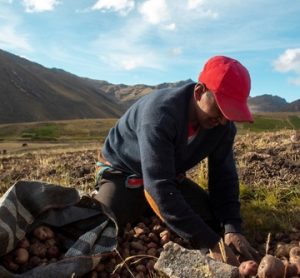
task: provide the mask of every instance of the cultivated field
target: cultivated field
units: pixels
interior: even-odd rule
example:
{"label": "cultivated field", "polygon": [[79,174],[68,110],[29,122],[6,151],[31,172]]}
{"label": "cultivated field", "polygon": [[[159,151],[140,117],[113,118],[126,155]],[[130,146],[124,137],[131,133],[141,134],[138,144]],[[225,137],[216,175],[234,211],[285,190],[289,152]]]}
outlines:
{"label": "cultivated field", "polygon": [[[236,139],[235,150],[238,170],[240,177],[241,205],[244,218],[244,231],[253,245],[259,250],[263,256],[266,252],[266,245],[268,234],[269,238],[267,252],[275,255],[278,242],[292,243],[300,240],[300,114],[295,114],[257,115],[255,125],[238,125],[239,132]],[[40,180],[56,184],[75,187],[83,194],[90,194],[94,189],[94,172],[97,153],[109,129],[116,120],[89,120],[7,125],[0,127],[0,192],[1,196],[12,184],[21,179]],[[207,165],[205,160],[187,174],[205,188],[207,183]]]}

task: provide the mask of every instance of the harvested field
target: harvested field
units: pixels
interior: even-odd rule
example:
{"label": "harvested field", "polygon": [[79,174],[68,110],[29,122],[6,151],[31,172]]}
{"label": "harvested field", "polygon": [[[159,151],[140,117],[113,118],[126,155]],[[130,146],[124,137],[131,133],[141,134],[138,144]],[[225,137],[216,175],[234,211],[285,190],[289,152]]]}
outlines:
{"label": "harvested field", "polygon": [[[237,136],[235,146],[235,154],[237,161],[237,166],[240,177],[242,212],[245,218],[244,225],[245,233],[250,241],[260,252],[262,256],[267,253],[279,257],[288,256],[287,248],[297,245],[299,246],[300,234],[300,135],[292,131],[282,131],[270,133],[250,133]],[[61,146],[56,151],[53,147],[42,150],[30,149],[30,142],[28,146],[24,146],[21,153],[15,152],[8,152],[0,154],[0,185],[1,195],[15,182],[22,179],[33,180],[40,180],[65,186],[71,186],[76,188],[83,194],[91,194],[94,189],[94,168],[97,156],[97,150],[100,146],[93,144],[85,147],[81,146],[76,148]],[[163,241],[159,238],[150,244],[149,236],[155,225],[160,225],[161,232],[165,230],[169,238],[188,247],[188,243],[177,237],[155,218],[147,219],[143,218],[139,223],[126,227],[124,236],[119,238],[120,247],[119,252],[106,259],[98,268],[99,271],[105,267],[105,271],[94,272],[91,277],[159,277],[153,269],[153,263],[161,250]],[[206,162],[203,162],[186,174],[190,177],[206,187]],[[128,259],[126,264],[122,263],[131,256],[140,256],[141,261],[136,262],[138,258]],[[135,241],[139,244],[131,244]],[[266,239],[269,233],[269,240]],[[109,274],[114,271],[114,275]]]}

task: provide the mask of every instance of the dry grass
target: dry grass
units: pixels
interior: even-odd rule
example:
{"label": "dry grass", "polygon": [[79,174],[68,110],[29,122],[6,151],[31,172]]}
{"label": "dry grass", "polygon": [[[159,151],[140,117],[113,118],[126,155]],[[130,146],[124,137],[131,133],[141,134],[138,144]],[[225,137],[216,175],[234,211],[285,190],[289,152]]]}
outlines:
{"label": "dry grass", "polygon": [[[300,194],[299,177],[300,155],[300,142],[292,142],[291,137],[295,135],[295,131],[282,131],[280,132],[239,134],[236,139],[235,152],[240,179],[241,207],[244,218],[244,228],[251,241],[259,231],[265,238],[269,232],[273,233],[277,231],[288,231],[296,227],[300,227]],[[100,143],[94,142],[85,142],[65,145],[50,144],[39,150],[35,144],[31,149],[31,143],[20,152],[15,152],[0,155],[0,194],[4,193],[10,186],[20,179],[35,180],[41,180],[51,183],[74,187],[81,192],[90,194],[94,189],[94,169],[97,158],[97,151],[100,147]],[[207,189],[207,159],[189,171],[188,175],[199,184]]]}
{"label": "dry grass", "polygon": [[[239,134],[236,139],[235,148],[235,153],[240,179],[240,187],[241,209],[244,220],[244,229],[246,234],[253,242],[258,233],[263,237],[266,237],[268,233],[275,233],[278,231],[291,231],[296,227],[300,229],[300,182],[299,178],[300,172],[300,137],[297,142],[292,140],[294,135],[298,136],[298,132],[291,130],[257,133]],[[207,189],[207,159],[189,172],[190,176],[199,184],[203,187]]]}

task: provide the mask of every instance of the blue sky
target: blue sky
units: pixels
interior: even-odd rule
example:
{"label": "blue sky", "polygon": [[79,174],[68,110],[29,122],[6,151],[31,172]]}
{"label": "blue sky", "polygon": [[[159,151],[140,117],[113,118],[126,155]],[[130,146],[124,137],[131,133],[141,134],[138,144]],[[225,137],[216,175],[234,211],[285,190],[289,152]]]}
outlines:
{"label": "blue sky", "polygon": [[106,81],[116,84],[122,83],[130,85],[142,83],[151,85],[167,82],[174,82],[190,78],[196,80],[206,60],[215,55],[224,55],[239,59],[248,69],[252,79],[251,97],[267,93],[280,96],[290,102],[300,98],[300,1],[268,0],[228,0],[224,1],[216,0],[80,0],[0,0],[0,48],[48,67],[60,68],[80,76]]}

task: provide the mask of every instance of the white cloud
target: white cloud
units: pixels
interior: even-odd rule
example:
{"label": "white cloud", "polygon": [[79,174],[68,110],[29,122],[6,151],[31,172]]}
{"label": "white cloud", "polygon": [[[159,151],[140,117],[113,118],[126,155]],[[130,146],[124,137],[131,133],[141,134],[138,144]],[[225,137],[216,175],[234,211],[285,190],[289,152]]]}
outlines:
{"label": "white cloud", "polygon": [[31,51],[32,49],[31,45],[30,45],[26,36],[22,34],[23,35],[18,34],[14,28],[13,26],[4,26],[0,28],[1,37],[0,35],[0,48],[11,49],[16,49],[20,50]]}
{"label": "white cloud", "polygon": [[141,23],[139,19],[130,19],[123,27],[108,34],[101,33],[98,38],[94,41],[92,46],[94,51],[99,59],[110,68],[119,71],[130,71],[138,68],[157,69],[161,69],[163,63],[164,63],[162,55],[154,48],[150,45],[147,45],[146,41],[149,35],[150,25]]}
{"label": "white cloud", "polygon": [[176,28],[176,24],[175,23],[172,23],[168,24],[164,26],[163,25],[164,29],[169,30],[175,30]]}
{"label": "white cloud", "polygon": [[35,12],[41,12],[53,10],[55,6],[59,4],[59,1],[57,0],[22,0],[24,7],[25,5],[26,12],[30,12],[28,13]]}
{"label": "white cloud", "polygon": [[187,10],[188,8],[189,10],[197,8],[203,4],[204,0],[188,0]]}
{"label": "white cloud", "polygon": [[188,12],[190,12],[194,10],[197,14],[198,17],[204,18],[208,18],[215,19],[219,17],[219,16],[218,12],[215,11],[209,8],[208,9],[208,5],[213,7],[214,9],[216,8],[220,8],[220,2],[214,3],[212,1],[200,0],[188,0],[187,3],[186,8]]}
{"label": "white cloud", "polygon": [[118,12],[122,15],[126,15],[133,9],[135,4],[133,0],[99,0],[93,5],[92,10],[112,10]]}
{"label": "white cloud", "polygon": [[158,61],[159,59],[155,53],[149,49],[146,50],[147,55],[145,55],[144,51],[136,48],[136,51],[132,51],[126,50],[121,52],[115,49],[110,52],[103,53],[99,55],[99,59],[103,62],[107,64],[112,68],[116,68],[118,70],[124,70],[129,71],[134,70],[139,68],[143,68],[160,69],[160,66]]}
{"label": "white cloud", "polygon": [[148,0],[139,6],[139,11],[142,16],[144,21],[153,25],[157,25],[163,29],[166,30],[170,31],[174,31],[176,28],[176,23],[171,21],[171,17],[172,9],[175,6],[172,4],[167,4],[166,0]]}
{"label": "white cloud", "polygon": [[171,48],[171,52],[172,56],[180,56],[178,55],[182,54],[182,48],[180,47],[176,47],[172,49]]}
{"label": "white cloud", "polygon": [[10,8],[4,7],[0,11],[0,48],[8,50],[31,51],[32,47],[29,42],[29,38],[26,32],[22,31],[22,19],[13,12]]}
{"label": "white cloud", "polygon": [[299,70],[300,68],[300,48],[297,48],[293,49],[288,49],[281,55],[279,57],[276,61],[275,59],[274,65],[275,69],[280,72],[286,72],[294,70]]}
{"label": "white cloud", "polygon": [[296,48],[292,49],[288,49],[275,60],[273,64],[274,67],[277,71],[285,73],[286,72],[292,72],[296,74],[296,78],[289,78],[289,82],[296,85],[300,85],[300,48]]}
{"label": "white cloud", "polygon": [[143,66],[144,62],[144,61],[143,57],[129,56],[123,56],[122,60],[120,62],[121,67],[125,69],[126,70],[132,70],[141,66]]}
{"label": "white cloud", "polygon": [[144,18],[144,20],[152,24],[159,24],[159,23],[168,21],[170,17],[168,9],[165,0],[147,0],[140,6],[139,11],[142,15]]}
{"label": "white cloud", "polygon": [[207,9],[205,4],[205,0],[188,0],[187,9],[188,10],[196,10],[197,13],[199,17],[203,17],[215,19],[218,18],[219,14],[216,12],[210,9]]}
{"label": "white cloud", "polygon": [[210,9],[206,10],[202,10],[199,15],[202,17],[211,18],[211,19],[215,19],[219,17],[219,14],[218,13],[213,11]]}

